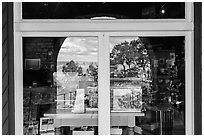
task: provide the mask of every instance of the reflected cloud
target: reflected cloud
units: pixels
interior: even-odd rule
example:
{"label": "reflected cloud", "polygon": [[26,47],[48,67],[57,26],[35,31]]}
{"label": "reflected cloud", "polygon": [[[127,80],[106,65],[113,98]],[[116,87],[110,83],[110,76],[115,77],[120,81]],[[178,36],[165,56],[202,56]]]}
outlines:
{"label": "reflected cloud", "polygon": [[76,61],[93,62],[97,62],[97,58],[98,44],[98,38],[96,37],[67,37],[63,43],[58,56],[58,60],[63,61],[68,61],[72,60]]}

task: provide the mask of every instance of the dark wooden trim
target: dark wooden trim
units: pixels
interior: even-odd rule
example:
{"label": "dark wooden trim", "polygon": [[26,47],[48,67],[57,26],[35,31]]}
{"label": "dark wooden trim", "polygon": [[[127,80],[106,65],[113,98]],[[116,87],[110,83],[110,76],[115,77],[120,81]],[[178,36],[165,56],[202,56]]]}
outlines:
{"label": "dark wooden trim", "polygon": [[8,109],[9,115],[9,131],[8,131],[10,135],[14,135],[15,133],[15,113],[14,92],[14,27],[13,29],[14,24],[13,7],[13,2],[8,2],[8,34],[8,56],[9,60],[8,64],[9,80],[9,97],[8,95],[9,101],[9,111]]}
{"label": "dark wooden trim", "polygon": [[[6,129],[2,130],[2,135],[6,135],[9,134],[8,128],[4,128]],[[10,121],[8,119],[4,122],[4,126],[7,127],[8,127],[9,123],[8,121]]]}
{"label": "dark wooden trim", "polygon": [[11,2],[3,2],[2,5],[3,9],[2,10],[2,98],[3,96],[2,103],[2,134],[5,135],[14,135],[15,133],[15,114],[14,107],[15,109],[14,100],[14,36],[13,25],[14,27],[13,20],[13,3]]}
{"label": "dark wooden trim", "polygon": [[8,87],[3,91],[1,92],[3,92],[2,95],[2,110],[8,101],[7,96],[8,98]]}
{"label": "dark wooden trim", "polygon": [[7,42],[5,42],[7,38],[7,27],[5,27],[7,23],[7,3],[2,3],[2,8],[3,6],[2,13],[2,35],[3,33],[2,38],[2,98],[3,96],[2,101],[2,131],[3,135],[7,134],[8,132],[8,71],[7,67],[8,63],[7,50]]}
{"label": "dark wooden trim", "polygon": [[8,112],[9,106],[8,101],[5,105],[4,107],[3,105],[3,108],[2,115],[3,113],[2,118],[2,126],[4,126],[6,120],[9,119],[8,114],[9,116]]}
{"label": "dark wooden trim", "polygon": [[201,68],[202,56],[202,3],[200,2],[195,2],[194,5],[194,48],[194,55],[195,53],[194,60],[195,63],[194,68],[194,74],[195,78],[194,85],[194,121],[195,119],[194,128],[194,134],[197,135],[202,135],[202,91],[202,72]]}

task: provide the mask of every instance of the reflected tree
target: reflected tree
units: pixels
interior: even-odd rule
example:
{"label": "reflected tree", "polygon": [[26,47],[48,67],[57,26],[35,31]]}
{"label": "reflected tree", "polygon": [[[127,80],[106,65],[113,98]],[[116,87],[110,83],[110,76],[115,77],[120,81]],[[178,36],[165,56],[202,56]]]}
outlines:
{"label": "reflected tree", "polygon": [[89,76],[93,76],[96,81],[97,81],[98,75],[98,66],[96,65],[90,64],[88,67],[87,72],[83,72],[83,67],[79,65],[77,64],[79,63],[77,63],[72,60],[70,61],[63,66],[62,71],[62,72],[66,73],[67,72],[78,72],[78,76],[86,76],[88,74]]}
{"label": "reflected tree", "polygon": [[72,60],[70,62],[66,63],[67,64],[63,66],[62,71],[62,72],[66,73],[64,72],[78,72],[79,77],[80,76],[83,75],[83,71],[82,67],[77,64],[79,63],[77,63]]}
{"label": "reflected tree", "polygon": [[[116,66],[121,65],[123,69],[120,72],[120,76],[122,73],[122,77],[147,77],[146,72],[147,74],[150,69],[150,60],[145,47],[145,43],[139,38],[135,40],[133,40],[130,42],[125,41],[121,43],[114,46],[110,54],[110,62],[111,66]],[[117,77],[119,75],[117,74],[113,74]],[[112,72],[110,73],[114,73],[116,72]]]}
{"label": "reflected tree", "polygon": [[72,60],[69,62],[65,64],[67,65],[63,66],[62,72],[77,72],[78,65]]}
{"label": "reflected tree", "polygon": [[92,64],[89,65],[89,70],[88,71],[91,76],[93,76],[95,81],[97,81],[98,77],[98,66],[97,65],[95,66]]}
{"label": "reflected tree", "polygon": [[77,70],[79,76],[83,76],[83,69],[80,65]]}

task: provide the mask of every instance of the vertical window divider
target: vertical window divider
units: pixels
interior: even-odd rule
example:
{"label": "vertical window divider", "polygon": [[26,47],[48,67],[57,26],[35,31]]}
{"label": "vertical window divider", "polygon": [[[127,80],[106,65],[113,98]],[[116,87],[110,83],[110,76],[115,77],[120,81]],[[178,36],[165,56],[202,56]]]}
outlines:
{"label": "vertical window divider", "polygon": [[22,2],[15,2],[14,7],[14,22],[21,22],[22,20]]}
{"label": "vertical window divider", "polygon": [[14,68],[15,66],[14,73],[14,87],[15,105],[15,119],[17,119],[17,121],[15,123],[15,134],[18,135],[23,135],[23,101],[23,82],[23,55],[22,38],[22,33],[18,32],[16,32],[15,35],[14,44],[15,42],[17,46],[14,46]]}
{"label": "vertical window divider", "polygon": [[185,97],[186,102],[185,109],[186,109],[185,112],[186,113],[185,120],[186,123],[185,124],[186,126],[185,127],[186,135],[193,135],[194,133],[194,49],[193,36],[192,32],[188,32],[185,38],[185,89],[186,94]]}
{"label": "vertical window divider", "polygon": [[100,33],[99,36],[99,52],[98,56],[99,60],[98,75],[98,85],[99,90],[98,101],[98,121],[99,131],[99,135],[110,135],[110,91],[110,77],[109,58],[109,44],[108,36],[103,33]]}
{"label": "vertical window divider", "polygon": [[186,21],[193,22],[194,21],[193,17],[194,13],[194,7],[192,2],[185,2],[185,17]]}

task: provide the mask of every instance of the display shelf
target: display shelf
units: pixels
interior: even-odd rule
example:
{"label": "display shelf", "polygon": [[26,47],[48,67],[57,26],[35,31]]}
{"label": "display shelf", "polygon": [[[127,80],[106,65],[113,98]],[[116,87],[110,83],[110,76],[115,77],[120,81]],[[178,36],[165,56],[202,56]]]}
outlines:
{"label": "display shelf", "polygon": [[[45,117],[49,117],[53,118],[55,122],[54,125],[56,129],[56,127],[67,126],[98,126],[98,111],[94,111],[90,112],[86,111],[86,113],[77,114],[75,113],[70,112],[64,113],[49,114],[49,113],[44,114]],[[138,116],[144,116],[145,114],[140,112],[136,113],[128,112],[111,112],[111,126],[130,126],[130,127],[135,125],[135,117]]]}
{"label": "display shelf", "polygon": [[[56,113],[50,112],[45,113],[44,116],[59,116],[66,117],[66,115],[70,115],[71,116],[75,115],[82,116],[98,116],[98,108],[87,108],[85,112],[86,113],[72,113],[71,110],[73,109],[58,109],[57,108]],[[144,116],[144,113],[143,112],[135,111],[111,111],[111,116]]]}
{"label": "display shelf", "polygon": [[142,78],[128,77],[124,78],[110,78],[111,81],[142,81]]}

